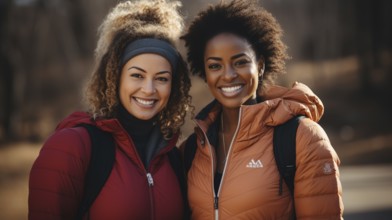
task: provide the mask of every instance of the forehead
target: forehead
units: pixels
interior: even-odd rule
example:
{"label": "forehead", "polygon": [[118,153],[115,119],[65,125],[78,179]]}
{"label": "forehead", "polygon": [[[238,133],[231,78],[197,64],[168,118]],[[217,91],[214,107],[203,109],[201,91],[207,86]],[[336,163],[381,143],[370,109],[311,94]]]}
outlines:
{"label": "forehead", "polygon": [[253,52],[253,50],[251,44],[244,38],[234,34],[230,33],[222,33],[213,37],[208,41],[207,41],[205,49],[205,55],[212,53],[229,52],[227,51],[238,52]]}

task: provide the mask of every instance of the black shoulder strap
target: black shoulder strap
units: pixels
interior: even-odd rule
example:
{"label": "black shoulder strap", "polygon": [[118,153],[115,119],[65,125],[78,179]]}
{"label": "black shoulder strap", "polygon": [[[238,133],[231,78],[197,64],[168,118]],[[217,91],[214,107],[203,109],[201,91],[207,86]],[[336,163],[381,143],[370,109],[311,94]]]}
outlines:
{"label": "black shoulder strap", "polygon": [[197,137],[195,133],[192,133],[187,139],[185,143],[184,150],[184,155],[183,157],[185,169],[186,175],[190,169],[192,165],[193,160],[196,153],[197,147]]}
{"label": "black shoulder strap", "polygon": [[84,127],[88,132],[90,136],[91,142],[91,156],[89,165],[85,176],[84,195],[78,210],[76,218],[78,220],[82,220],[84,215],[89,209],[98,195],[108,178],[112,170],[115,159],[115,149],[114,140],[111,134],[103,131],[92,125],[83,124],[79,127]]}
{"label": "black shoulder strap", "polygon": [[185,220],[190,218],[190,210],[187,197],[187,183],[183,162],[181,156],[180,150],[176,147],[175,147],[167,153],[171,166],[173,169],[178,179],[183,200],[184,208],[184,217],[183,219]]}
{"label": "black shoulder strap", "polygon": [[289,188],[291,194],[293,195],[294,191],[294,179],[296,168],[296,134],[300,119],[305,116],[298,116],[291,119],[285,123],[281,125],[275,127],[274,131],[273,140],[273,144],[274,154],[278,169],[281,175],[279,193],[280,195],[282,192],[282,177]]}

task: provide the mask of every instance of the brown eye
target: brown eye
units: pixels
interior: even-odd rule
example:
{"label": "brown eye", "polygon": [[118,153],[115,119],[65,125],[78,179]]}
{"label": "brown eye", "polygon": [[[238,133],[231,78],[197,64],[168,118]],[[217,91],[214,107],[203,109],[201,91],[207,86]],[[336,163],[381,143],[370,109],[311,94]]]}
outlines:
{"label": "brown eye", "polygon": [[168,78],[164,77],[158,77],[156,80],[163,82],[167,82],[170,80]]}
{"label": "brown eye", "polygon": [[219,64],[209,64],[208,67],[208,69],[213,70],[217,70],[221,68],[221,65]]}
{"label": "brown eye", "polygon": [[251,62],[250,61],[246,59],[242,59],[240,60],[239,60],[235,62],[235,66],[242,66],[247,64]]}
{"label": "brown eye", "polygon": [[136,78],[143,78],[142,74],[136,73],[134,73],[130,75],[131,77]]}

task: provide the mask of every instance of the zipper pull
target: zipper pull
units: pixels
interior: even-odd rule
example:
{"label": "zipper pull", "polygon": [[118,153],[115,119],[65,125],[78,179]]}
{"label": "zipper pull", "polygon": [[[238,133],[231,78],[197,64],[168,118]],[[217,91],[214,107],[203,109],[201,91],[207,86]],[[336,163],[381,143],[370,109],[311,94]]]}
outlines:
{"label": "zipper pull", "polygon": [[147,177],[148,183],[150,187],[154,185],[154,181],[152,176],[151,173],[147,173],[146,175]]}
{"label": "zipper pull", "polygon": [[214,198],[214,203],[215,215],[215,219],[219,219],[219,215],[218,204],[219,198],[220,197],[216,196]]}
{"label": "zipper pull", "polygon": [[214,199],[214,207],[216,211],[218,209],[218,205],[219,197],[215,196]]}

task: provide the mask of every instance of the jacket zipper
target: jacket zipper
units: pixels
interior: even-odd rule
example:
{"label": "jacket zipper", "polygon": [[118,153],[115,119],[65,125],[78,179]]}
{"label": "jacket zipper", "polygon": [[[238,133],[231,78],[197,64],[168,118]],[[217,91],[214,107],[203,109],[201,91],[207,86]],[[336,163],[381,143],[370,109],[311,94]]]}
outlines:
{"label": "jacket zipper", "polygon": [[[222,188],[222,186],[226,171],[226,168],[230,157],[229,157],[231,153],[231,149],[234,141],[237,135],[239,129],[240,121],[241,123],[241,118],[242,108],[240,107],[238,116],[238,120],[236,129],[231,141],[229,147],[228,153],[226,157],[227,157],[223,170],[222,177],[221,179],[219,188],[216,201],[218,203],[220,193]],[[217,214],[215,219],[218,220],[219,218],[219,217]],[[218,207],[218,204],[217,205],[216,203],[216,207]],[[217,211],[216,212],[218,215]]]}
{"label": "jacket zipper", "polygon": [[[214,152],[208,139],[206,134],[203,130],[199,124],[196,120],[194,120],[195,124],[200,128],[202,132],[210,150],[211,162],[211,171],[213,175],[214,173],[214,163],[215,163],[214,159],[215,157]],[[219,198],[216,195],[214,185],[214,176],[212,179],[212,187],[214,202],[213,201],[214,207],[215,219],[218,219],[218,202]]]}
{"label": "jacket zipper", "polygon": [[[148,186],[149,195],[150,207],[150,219],[153,220],[155,219],[154,210],[154,200],[153,191],[154,181],[151,172],[146,168],[143,169],[145,173]],[[141,161],[140,157],[137,153],[138,160]],[[150,164],[152,162],[151,160]],[[144,165],[143,166],[144,168]]]}
{"label": "jacket zipper", "polygon": [[[150,209],[150,219],[153,220],[155,219],[155,214],[154,209],[155,211],[153,189],[154,184],[154,180],[152,174],[149,169],[145,169],[146,177],[148,185],[149,191]],[[151,169],[151,163],[152,165],[153,161],[152,159],[149,166],[150,166]]]}
{"label": "jacket zipper", "polygon": [[[151,173],[148,169],[145,169],[147,182],[148,184],[149,189],[150,207],[150,213],[151,218],[149,219],[153,220],[155,219],[154,204],[154,200],[153,191],[154,181],[153,177]],[[152,165],[153,161],[152,159],[150,162],[150,169],[151,167],[151,163]]]}
{"label": "jacket zipper", "polygon": [[146,176],[149,189],[149,193],[150,207],[150,215],[152,220],[153,220],[155,216],[154,215],[154,208],[153,195],[152,188],[154,185],[154,181],[151,173],[146,170]]}
{"label": "jacket zipper", "polygon": [[[152,175],[146,167],[144,167],[143,163],[141,163],[144,171],[145,172],[148,185],[149,191],[150,208],[150,212],[151,220],[153,220],[155,219],[154,210],[154,199],[152,190],[153,190],[152,188],[154,184],[154,181]],[[132,146],[134,146],[134,148],[136,148],[134,142],[133,141],[131,137],[127,134],[128,136],[128,138]],[[137,158],[138,158],[139,162],[141,162],[141,159],[138,153],[136,153]],[[138,151],[135,149],[136,152]],[[150,164],[152,162],[151,160]]]}
{"label": "jacket zipper", "polygon": [[[226,168],[229,158],[229,154],[230,156],[232,146],[235,138],[238,132],[241,119],[242,108],[240,106],[239,112],[237,126],[234,134],[230,143],[229,149],[223,171],[219,189],[217,195],[215,192],[214,182],[214,178],[212,178],[212,185],[214,202],[214,206],[215,220],[219,220],[219,197],[222,186],[223,180],[226,172]],[[207,141],[208,145],[210,149],[212,161],[212,174],[214,174],[214,157],[212,148],[208,139],[204,131],[201,129],[203,132],[204,137]],[[197,122],[197,121],[194,122],[201,128]]]}

